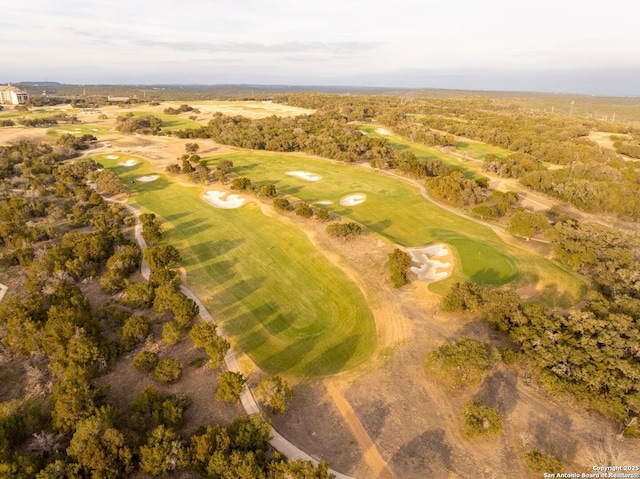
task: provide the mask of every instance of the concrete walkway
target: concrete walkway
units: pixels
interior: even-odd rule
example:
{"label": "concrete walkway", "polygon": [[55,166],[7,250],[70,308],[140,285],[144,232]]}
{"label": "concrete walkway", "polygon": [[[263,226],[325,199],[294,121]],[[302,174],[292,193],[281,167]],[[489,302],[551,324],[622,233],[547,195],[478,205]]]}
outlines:
{"label": "concrete walkway", "polygon": [[[269,441],[270,445],[290,459],[297,460],[305,460],[317,465],[318,461],[301,450],[272,428],[271,433],[272,439]],[[139,220],[140,212],[132,206],[121,201],[105,198],[106,201],[121,204],[136,217],[135,238],[142,250],[146,248],[146,243],[142,235],[142,225]],[[245,390],[241,393],[240,398],[241,403],[247,414],[253,414],[261,412],[260,408],[251,391],[246,385]],[[179,286],[183,293],[198,305],[200,317],[206,321],[215,322],[209,311],[195,293],[184,285]],[[229,371],[241,373],[240,367],[235,354],[230,347],[224,358],[225,363]],[[141,274],[148,281],[151,272],[144,258],[141,265]],[[356,479],[351,477],[330,469],[329,472],[334,475],[338,479]],[[223,337],[223,333],[218,329],[218,334]]]}

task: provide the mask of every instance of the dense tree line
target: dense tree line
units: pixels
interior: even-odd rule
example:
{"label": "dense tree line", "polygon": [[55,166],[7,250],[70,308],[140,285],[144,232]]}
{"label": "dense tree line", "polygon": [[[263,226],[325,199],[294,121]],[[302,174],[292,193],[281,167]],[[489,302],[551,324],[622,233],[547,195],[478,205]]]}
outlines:
{"label": "dense tree line", "polygon": [[550,234],[553,239],[554,253],[557,259],[592,279],[596,289],[590,293],[584,306],[565,313],[545,310],[542,306],[534,304],[521,304],[520,299],[515,293],[503,290],[482,288],[472,283],[457,284],[443,300],[441,307],[446,311],[469,310],[478,311],[497,328],[508,332],[511,339],[520,346],[520,355],[537,369],[540,381],[552,391],[571,393],[583,403],[621,420],[626,425],[625,434],[640,437],[640,429],[636,422],[640,414],[640,292],[640,276],[635,265],[640,255],[640,245],[635,236],[624,234],[596,224],[581,224],[574,220],[563,220],[554,225]]}
{"label": "dense tree line", "polygon": [[[566,117],[528,110],[487,98],[409,98],[374,96],[344,97],[322,94],[293,94],[274,98],[290,105],[316,108],[319,114],[339,112],[346,121],[376,121],[391,128],[397,133],[412,141],[419,141],[431,146],[452,146],[452,135],[466,137],[515,152],[503,158],[490,154],[485,157],[485,170],[501,176],[519,178],[524,186],[550,195],[585,211],[612,213],[622,218],[636,220],[640,219],[640,200],[635,193],[640,179],[636,162],[622,160],[615,151],[603,148],[586,138],[591,130],[630,134],[640,138],[638,130],[632,126],[600,121],[588,118]],[[615,145],[619,153],[638,158],[637,142],[616,140]],[[414,176],[420,175],[421,165],[411,162],[404,166]],[[350,107],[340,109],[339,105],[344,99]],[[562,168],[547,168],[544,163],[551,163]]]}

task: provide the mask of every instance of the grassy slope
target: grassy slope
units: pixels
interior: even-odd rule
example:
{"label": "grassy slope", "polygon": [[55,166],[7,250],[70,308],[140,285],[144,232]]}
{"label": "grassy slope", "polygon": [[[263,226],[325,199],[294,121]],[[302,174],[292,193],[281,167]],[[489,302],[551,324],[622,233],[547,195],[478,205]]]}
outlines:
{"label": "grassy slope", "polygon": [[[546,292],[540,299],[550,304],[569,305],[576,301],[584,291],[584,282],[559,266],[537,255],[513,245],[506,244],[489,228],[443,210],[422,198],[417,188],[407,183],[380,173],[360,167],[338,164],[313,158],[262,152],[243,152],[223,156],[234,162],[234,171],[253,180],[256,184],[273,183],[280,192],[289,194],[310,203],[327,200],[333,201],[332,205],[323,207],[339,215],[355,220],[394,243],[406,246],[422,246],[437,242],[444,242],[453,246],[457,266],[449,280],[432,284],[432,289],[442,293],[454,282],[471,278],[481,283],[500,284],[520,278],[521,285],[532,284]],[[351,193],[365,193],[368,200],[359,206],[345,207],[339,204],[340,198]],[[293,170],[311,171],[324,177],[319,182],[309,182],[284,174]],[[549,291],[556,291],[557,295],[548,295]]]}
{"label": "grassy slope", "polygon": [[365,360],[375,348],[375,327],[371,313],[361,292],[340,269],[333,266],[310,242],[301,231],[274,218],[264,216],[256,204],[250,203],[236,210],[218,210],[200,199],[202,188],[182,186],[172,183],[163,176],[155,182],[130,184],[130,180],[150,172],[146,161],[132,168],[117,167],[118,160],[107,160],[102,156],[95,158],[117,172],[131,191],[131,204],[161,216],[165,226],[164,240],[180,248],[190,285],[205,303],[240,350],[244,351],[263,369],[271,373],[282,373],[300,376],[315,376],[335,373],[355,366]]}

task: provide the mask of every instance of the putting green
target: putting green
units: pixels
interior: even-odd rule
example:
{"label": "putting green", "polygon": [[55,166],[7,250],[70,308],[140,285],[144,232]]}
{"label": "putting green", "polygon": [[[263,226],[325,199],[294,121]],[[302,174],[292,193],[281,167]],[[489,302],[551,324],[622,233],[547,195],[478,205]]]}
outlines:
{"label": "putting green", "polygon": [[[440,293],[446,292],[453,282],[469,279],[485,284],[499,285],[515,281],[517,286],[533,286],[542,293],[537,299],[551,305],[572,305],[584,294],[585,286],[582,280],[561,267],[534,253],[506,243],[490,228],[444,210],[421,197],[419,190],[413,185],[394,177],[366,168],[307,157],[263,152],[240,152],[223,156],[234,163],[233,171],[239,175],[248,177],[256,184],[274,183],[278,191],[295,197],[312,204],[329,201],[333,204],[320,206],[342,216],[358,222],[394,243],[410,247],[417,247],[439,242],[450,244],[456,256],[456,264],[452,275],[449,279],[432,284],[431,289]],[[339,200],[348,194],[365,193],[367,201],[356,206],[341,206]],[[311,182],[285,174],[291,171],[305,171],[322,176],[320,181]],[[212,167],[218,159],[214,157],[209,160]],[[547,292],[552,290],[558,294],[542,294],[543,290]]]}
{"label": "putting green", "polygon": [[173,183],[164,175],[152,183],[129,182],[140,176],[151,173],[148,162],[139,158],[139,164],[129,168],[121,167],[116,160],[108,160],[105,155],[97,155],[95,159],[118,173],[130,191],[130,203],[140,209],[154,212],[162,219],[165,231],[163,241],[174,245],[180,250],[190,286],[203,301],[236,347],[250,356],[260,368],[272,374],[287,374],[303,377],[333,374],[354,367],[367,359],[374,350],[376,339],[373,317],[362,293],[343,271],[331,264],[311,243],[304,233],[276,217],[265,217],[257,204],[250,202],[238,209],[226,210],[214,208],[199,197],[206,191],[200,187],[189,187]]}

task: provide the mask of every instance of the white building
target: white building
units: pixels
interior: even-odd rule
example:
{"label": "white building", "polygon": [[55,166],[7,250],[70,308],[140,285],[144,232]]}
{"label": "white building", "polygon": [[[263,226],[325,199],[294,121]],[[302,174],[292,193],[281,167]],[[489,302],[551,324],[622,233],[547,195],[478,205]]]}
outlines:
{"label": "white building", "polygon": [[10,84],[4,86],[0,86],[0,104],[4,104],[17,105],[23,104],[29,100],[29,96],[28,93]]}

